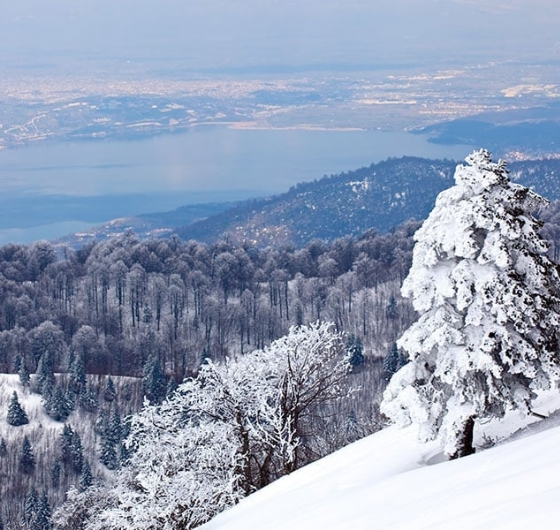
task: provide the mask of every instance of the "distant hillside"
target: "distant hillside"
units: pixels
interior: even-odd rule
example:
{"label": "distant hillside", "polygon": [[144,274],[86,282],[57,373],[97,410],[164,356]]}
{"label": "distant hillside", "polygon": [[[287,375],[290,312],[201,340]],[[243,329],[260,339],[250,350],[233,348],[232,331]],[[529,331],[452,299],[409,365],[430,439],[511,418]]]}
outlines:
{"label": "distant hillside", "polygon": [[557,101],[540,107],[513,109],[502,111],[487,112],[466,118],[462,118],[432,125],[415,131],[416,133],[429,135],[431,142],[440,144],[455,145],[482,145],[497,154],[510,153],[516,151],[546,154],[558,152],[560,145],[558,141],[560,130],[560,105]]}
{"label": "distant hillside", "polygon": [[60,238],[58,242],[67,244],[73,247],[78,248],[91,241],[103,241],[119,235],[130,229],[141,239],[156,238],[170,236],[176,228],[205,218],[231,208],[238,203],[232,201],[224,202],[205,203],[182,206],[171,211],[151,213],[114,219],[106,223]]}
{"label": "distant hillside", "polygon": [[[373,227],[383,233],[411,218],[424,219],[432,208],[435,198],[439,192],[451,185],[456,162],[447,160],[433,160],[411,157],[405,157],[386,161],[353,171],[297,185],[284,194],[269,198],[247,201],[227,210],[179,229],[175,232],[183,239],[193,239],[211,243],[224,236],[234,243],[248,241],[263,246],[289,243],[301,246],[316,238],[328,241],[347,235],[355,236]],[[548,159],[510,163],[512,179],[532,188],[552,200],[560,198],[560,160]]]}

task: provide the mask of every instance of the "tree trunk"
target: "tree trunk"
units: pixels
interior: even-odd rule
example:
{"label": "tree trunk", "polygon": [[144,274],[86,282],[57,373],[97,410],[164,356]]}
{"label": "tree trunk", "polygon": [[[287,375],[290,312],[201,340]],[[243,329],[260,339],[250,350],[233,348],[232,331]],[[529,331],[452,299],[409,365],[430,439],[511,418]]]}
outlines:
{"label": "tree trunk", "polygon": [[462,431],[459,436],[456,452],[450,455],[449,458],[450,460],[459,458],[470,455],[475,453],[475,449],[473,445],[474,430],[475,420],[473,416],[470,416],[464,423],[462,427]]}

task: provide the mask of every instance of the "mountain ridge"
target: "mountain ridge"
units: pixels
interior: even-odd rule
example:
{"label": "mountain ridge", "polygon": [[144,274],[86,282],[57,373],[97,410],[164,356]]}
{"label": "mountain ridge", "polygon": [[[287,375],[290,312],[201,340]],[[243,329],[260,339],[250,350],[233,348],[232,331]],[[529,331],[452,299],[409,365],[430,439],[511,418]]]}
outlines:
{"label": "mountain ridge", "polygon": [[[388,159],[362,168],[297,184],[284,193],[271,196],[224,203],[208,203],[184,206],[168,212],[145,214],[113,220],[91,230],[67,236],[57,241],[77,247],[93,240],[104,240],[131,230],[142,238],[170,237],[175,234],[182,239],[212,243],[224,238],[235,244],[249,243],[263,246],[289,244],[300,248],[315,238],[328,241],[347,236],[357,236],[373,228],[382,234],[411,219],[423,220],[431,209],[438,193],[451,185],[457,161],[428,159],[417,157],[402,157]],[[560,199],[560,159],[545,159],[512,162],[509,167],[512,180],[531,188],[552,201]]]}

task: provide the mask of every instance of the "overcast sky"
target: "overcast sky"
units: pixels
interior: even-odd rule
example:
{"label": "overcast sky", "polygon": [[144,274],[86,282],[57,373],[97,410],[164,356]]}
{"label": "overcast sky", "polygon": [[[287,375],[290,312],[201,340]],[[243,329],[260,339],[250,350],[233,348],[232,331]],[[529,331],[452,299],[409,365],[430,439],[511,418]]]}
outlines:
{"label": "overcast sky", "polygon": [[278,65],[295,66],[322,65],[326,66],[424,64],[446,61],[470,62],[521,58],[536,61],[560,57],[560,2],[556,0],[0,0],[0,66],[5,68],[24,67],[62,69],[71,65],[115,65],[128,61],[151,68],[182,67],[186,69],[212,69],[262,67]]}

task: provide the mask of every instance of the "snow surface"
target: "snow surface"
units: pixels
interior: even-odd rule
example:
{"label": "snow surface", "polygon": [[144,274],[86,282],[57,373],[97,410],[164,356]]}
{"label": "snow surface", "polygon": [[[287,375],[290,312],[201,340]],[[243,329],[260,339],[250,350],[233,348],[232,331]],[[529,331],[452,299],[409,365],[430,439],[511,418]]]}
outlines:
{"label": "snow surface", "polygon": [[[483,426],[486,438],[508,439],[492,448],[455,461],[445,461],[438,442],[418,443],[414,426],[403,429],[390,427],[351,445],[274,483],[245,499],[237,506],[221,514],[201,528],[205,530],[287,529],[291,530],[430,529],[547,529],[560,527],[560,413],[551,412],[560,408],[560,395],[557,390],[543,395],[535,407],[538,412],[550,416],[545,420],[524,417],[517,412],[500,421]],[[483,442],[482,432],[478,431],[478,442]]]}

